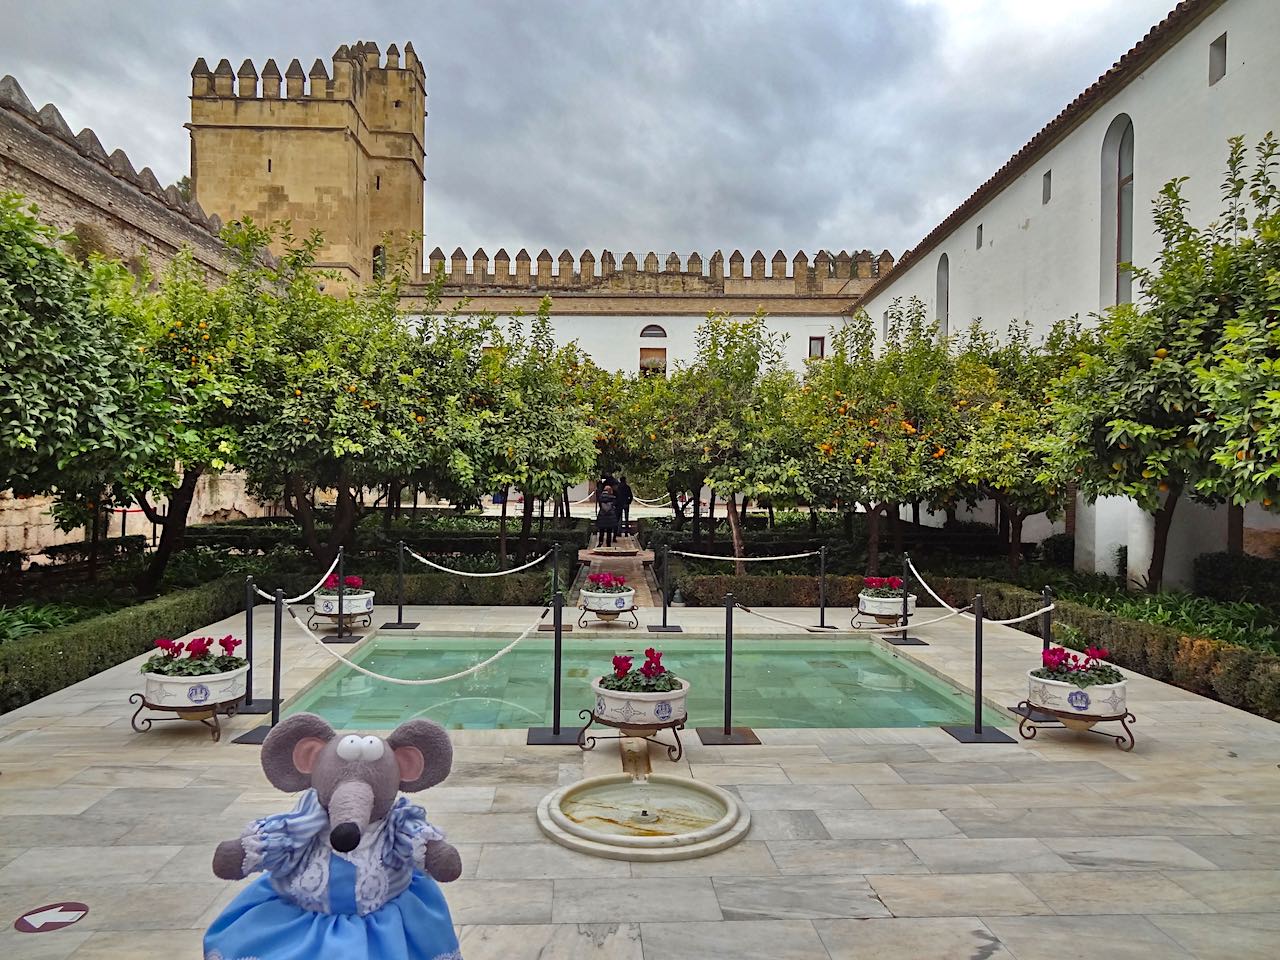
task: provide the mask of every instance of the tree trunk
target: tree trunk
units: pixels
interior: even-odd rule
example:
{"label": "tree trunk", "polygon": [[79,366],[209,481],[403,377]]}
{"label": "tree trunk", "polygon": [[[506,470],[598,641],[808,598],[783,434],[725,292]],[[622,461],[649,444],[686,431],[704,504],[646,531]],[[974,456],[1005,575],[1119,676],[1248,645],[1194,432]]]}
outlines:
{"label": "tree trunk", "polygon": [[539,504],[538,529],[538,538],[539,542],[543,542],[545,527],[545,499],[540,499]]}
{"label": "tree trunk", "polygon": [[775,530],[775,515],[773,503],[769,502],[767,506],[768,518],[767,524],[770,531]]}
{"label": "tree trunk", "polygon": [[894,502],[887,505],[886,512],[889,522],[895,552],[900,556],[904,553],[902,524],[900,513],[900,505]]}
{"label": "tree trunk", "polygon": [[715,515],[716,497],[716,492],[713,488],[710,494],[708,512],[708,537],[707,542],[713,545],[715,541],[716,525]]}
{"label": "tree trunk", "polygon": [[532,530],[533,510],[533,499],[530,492],[526,490],[523,494],[522,514],[521,527],[517,552],[520,562],[523,563],[526,557],[529,538]]}
{"label": "tree trunk", "polygon": [[740,513],[740,521],[743,526],[745,526],[747,519],[748,506],[750,497],[744,496],[741,504]]}
{"label": "tree trunk", "polygon": [[101,514],[100,499],[101,493],[95,494],[95,498],[91,516],[90,549],[88,564],[88,579],[92,582],[97,580],[97,573],[100,535],[100,518]]}
{"label": "tree trunk", "polygon": [[919,501],[915,501],[911,504],[912,510],[912,524],[918,527],[921,522],[921,506]]}
{"label": "tree trunk", "polygon": [[996,518],[998,535],[1002,543],[1007,546],[1009,542],[1009,519],[1008,514],[1001,502],[997,500],[996,505]]}
{"label": "tree trunk", "polygon": [[700,490],[694,492],[693,499],[692,528],[693,543],[697,544],[701,544],[702,522],[700,499]]}
{"label": "tree trunk", "polygon": [[499,548],[498,565],[500,570],[507,567],[507,522],[508,504],[510,488],[506,487],[504,491],[500,515]]}
{"label": "tree trunk", "polygon": [[1007,515],[1009,517],[1010,535],[1008,553],[1008,560],[1010,568],[1015,573],[1019,570],[1022,557],[1021,541],[1023,524],[1025,516],[1022,512],[1015,508],[1007,508]]}
{"label": "tree trunk", "polygon": [[874,504],[869,504],[867,510],[868,532],[868,552],[867,571],[868,575],[879,576],[880,519],[881,506]]}
{"label": "tree trunk", "polygon": [[950,504],[945,507],[946,519],[944,523],[944,529],[954,528],[958,523],[957,508],[954,504]]}
{"label": "tree trunk", "polygon": [[1227,552],[1236,556],[1244,553],[1244,505],[1229,504],[1227,515]]}
{"label": "tree trunk", "polygon": [[745,547],[742,529],[741,515],[737,508],[735,500],[737,495],[730,493],[726,502],[726,513],[731,534],[735,561],[735,574],[741,576],[746,574],[745,564],[741,559],[745,554]]}
{"label": "tree trunk", "polygon": [[811,504],[809,507],[809,531],[811,535],[816,535],[818,531],[818,515],[815,507]]}
{"label": "tree trunk", "polygon": [[678,497],[678,492],[673,484],[667,488],[668,497],[671,502],[673,513],[673,518],[672,531],[679,531],[683,529],[686,518],[683,506],[679,504]]}
{"label": "tree trunk", "polygon": [[1182,487],[1182,481],[1170,481],[1170,488],[1166,495],[1165,503],[1155,514],[1155,524],[1152,555],[1147,577],[1147,590],[1151,593],[1158,593],[1162,587],[1164,565],[1169,531]]}
{"label": "tree trunk", "polygon": [[181,549],[187,528],[189,511],[203,467],[193,467],[185,471],[178,487],[170,493],[168,512],[162,519],[148,501],[145,492],[136,498],[148,519],[160,526],[160,539],[146,567],[136,581],[135,588],[139,595],[146,596],[154,594],[161,584],[167,564],[174,554]]}
{"label": "tree trunk", "polygon": [[855,511],[850,509],[843,512],[842,519],[844,533],[846,540],[852,542],[855,536],[854,527]]}

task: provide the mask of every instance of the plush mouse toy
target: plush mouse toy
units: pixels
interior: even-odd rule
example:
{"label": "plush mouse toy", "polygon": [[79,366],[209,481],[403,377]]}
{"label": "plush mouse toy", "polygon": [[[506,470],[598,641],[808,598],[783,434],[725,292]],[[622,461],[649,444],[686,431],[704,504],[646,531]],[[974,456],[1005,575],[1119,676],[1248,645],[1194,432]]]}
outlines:
{"label": "plush mouse toy", "polygon": [[461,875],[460,855],[426,819],[424,810],[397,793],[418,791],[442,782],[451,770],[452,746],[443,728],[423,719],[403,723],[387,738],[336,733],[318,715],[295,714],[276,726],[264,741],[261,762],[269,782],[285,792],[304,791],[294,811],[251,822],[239,839],[220,842],[213,857],[213,872],[222,879],[241,879],[259,870],[266,873],[242,891],[209,928],[204,939],[205,960],[461,960],[446,901],[435,881],[449,882]]}

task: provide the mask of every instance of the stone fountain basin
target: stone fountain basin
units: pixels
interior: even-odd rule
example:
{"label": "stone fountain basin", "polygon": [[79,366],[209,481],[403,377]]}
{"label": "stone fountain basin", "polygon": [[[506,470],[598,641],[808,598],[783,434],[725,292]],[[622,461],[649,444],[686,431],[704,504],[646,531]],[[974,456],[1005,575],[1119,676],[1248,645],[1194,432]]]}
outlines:
{"label": "stone fountain basin", "polygon": [[[696,858],[720,851],[739,841],[750,829],[750,814],[738,798],[720,788],[683,777],[655,774],[640,782],[627,773],[588,778],[552,792],[539,803],[537,814],[540,827],[550,838],[571,849],[604,858],[633,861],[660,861]],[[641,808],[652,808],[648,819],[640,818]]]}

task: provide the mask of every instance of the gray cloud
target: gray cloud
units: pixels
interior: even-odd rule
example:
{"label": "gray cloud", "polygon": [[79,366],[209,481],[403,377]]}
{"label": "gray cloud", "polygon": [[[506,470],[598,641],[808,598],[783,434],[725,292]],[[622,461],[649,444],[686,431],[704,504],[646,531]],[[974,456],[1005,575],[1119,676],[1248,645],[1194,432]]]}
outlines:
{"label": "gray cloud", "polygon": [[490,0],[484,3],[193,3],[0,0],[0,73],[15,74],[35,103],[55,102],[75,129],[92,125],[109,149],[124,147],[137,166],[150,165],[167,184],[187,171],[188,72],[195,58],[309,63],[356,39],[374,39],[380,46],[412,40],[428,71],[427,247],[541,250],[688,251],[804,249],[887,247],[896,253],[913,244],[1163,15],[1170,1],[1039,3],[1044,19],[1023,17],[1009,0],[946,6],[943,0],[776,3],[727,0],[719,3]]}

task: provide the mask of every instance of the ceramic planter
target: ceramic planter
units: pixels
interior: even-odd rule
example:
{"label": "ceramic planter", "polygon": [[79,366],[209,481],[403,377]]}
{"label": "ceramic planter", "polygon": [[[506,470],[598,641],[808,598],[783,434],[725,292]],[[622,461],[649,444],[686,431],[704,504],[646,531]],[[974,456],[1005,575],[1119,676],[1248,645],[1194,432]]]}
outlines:
{"label": "ceramic planter", "polygon": [[[871,616],[879,622],[888,625],[901,623],[903,608],[902,596],[891,597],[869,596],[860,592],[858,606],[859,612]],[[907,600],[907,617],[913,616],[915,612],[917,596],[909,593]]]}
{"label": "ceramic planter", "polygon": [[619,614],[634,607],[635,590],[628,588],[621,592],[595,592],[584,590],[580,592],[580,600],[584,609],[593,612],[601,619],[611,620],[617,618]]}
{"label": "ceramic planter", "polygon": [[[237,700],[243,697],[246,691],[248,663],[241,667],[221,673],[197,676],[168,676],[152,673],[144,673],[144,696],[146,701],[155,708],[187,711],[198,711],[205,706],[209,709],[203,716],[211,715],[215,705]],[[203,714],[197,713],[188,714],[188,719],[201,719]]]}
{"label": "ceramic planter", "polygon": [[1091,729],[1101,718],[1123,716],[1127,711],[1126,695],[1127,679],[1113,684],[1097,684],[1083,688],[1071,683],[1034,676],[1034,671],[1028,671],[1028,699],[1032,706],[1054,711],[1063,724],[1069,729],[1081,731]]}
{"label": "ceramic planter", "polygon": [[611,724],[654,730],[658,725],[667,724],[687,716],[686,702],[690,685],[687,680],[680,680],[680,687],[676,690],[660,693],[616,691],[603,688],[597,679],[592,681],[592,689],[596,696],[594,711],[596,717]]}
{"label": "ceramic planter", "polygon": [[360,616],[373,612],[375,591],[358,589],[344,592],[340,609],[338,593],[317,593],[313,595],[314,612],[319,615],[336,617],[340,613],[346,616]]}

